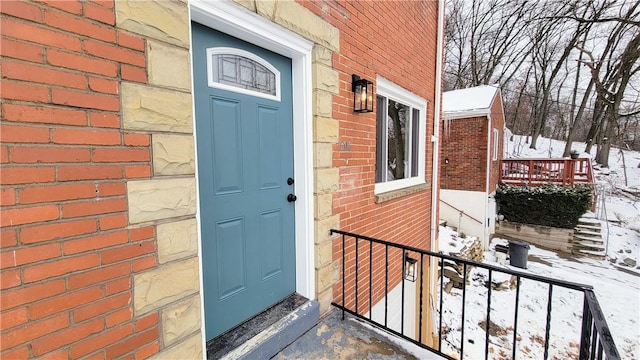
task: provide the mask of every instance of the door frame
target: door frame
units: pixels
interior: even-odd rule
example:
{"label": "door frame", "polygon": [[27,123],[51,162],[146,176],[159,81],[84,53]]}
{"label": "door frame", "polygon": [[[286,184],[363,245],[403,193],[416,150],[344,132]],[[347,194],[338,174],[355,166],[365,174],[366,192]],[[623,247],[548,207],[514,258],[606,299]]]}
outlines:
{"label": "door frame", "polygon": [[[294,173],[296,194],[298,198],[295,205],[295,220],[296,292],[310,299],[315,299],[314,242],[313,199],[313,148],[312,125],[312,42],[230,1],[217,1],[189,0],[190,20],[197,22],[209,27],[292,59],[293,122]],[[203,278],[200,221],[200,197],[197,191],[198,253],[200,270],[200,288],[202,319],[204,319]],[[195,124],[195,108],[192,95],[194,138],[197,144],[197,136]],[[197,151],[196,152],[196,184],[198,180]],[[191,64],[192,82],[194,77],[193,64]],[[202,332],[204,335],[204,321],[202,321]],[[189,32],[191,40],[191,26],[189,22]]]}

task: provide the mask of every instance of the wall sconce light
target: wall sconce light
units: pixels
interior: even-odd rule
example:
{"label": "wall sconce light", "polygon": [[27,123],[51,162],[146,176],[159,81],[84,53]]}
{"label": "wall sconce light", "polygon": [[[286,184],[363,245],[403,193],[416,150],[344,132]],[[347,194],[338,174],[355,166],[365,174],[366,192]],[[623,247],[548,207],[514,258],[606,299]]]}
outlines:
{"label": "wall sconce light", "polygon": [[447,157],[444,158],[444,163],[447,164],[449,164],[449,158]]}
{"label": "wall sconce light", "polygon": [[358,75],[352,74],[352,90],[354,94],[354,112],[364,113],[373,111],[373,83],[366,79],[361,79]]}
{"label": "wall sconce light", "polygon": [[410,257],[405,252],[404,259],[404,279],[413,282],[415,282],[417,277],[416,273],[417,271],[417,259],[414,259]]}

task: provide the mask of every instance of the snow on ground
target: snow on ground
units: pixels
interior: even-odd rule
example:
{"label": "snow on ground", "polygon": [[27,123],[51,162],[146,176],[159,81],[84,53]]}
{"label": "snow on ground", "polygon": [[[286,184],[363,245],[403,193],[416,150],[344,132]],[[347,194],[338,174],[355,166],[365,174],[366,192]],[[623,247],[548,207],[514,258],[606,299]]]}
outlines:
{"label": "snow on ground", "polygon": [[[640,198],[640,152],[624,151],[628,183],[625,184],[621,157],[617,149],[612,149],[608,169],[594,165],[597,183],[602,194],[596,213],[608,238],[608,260],[596,260],[545,250],[531,245],[528,267],[525,271],[505,264],[506,268],[593,286],[622,359],[640,359]],[[516,358],[521,359],[543,359],[549,286],[525,279],[521,283],[518,313]],[[577,359],[580,339],[583,297],[580,292],[553,286],[549,354],[549,359]],[[489,350],[491,359],[511,359],[514,332],[515,282],[510,276],[493,272],[492,279]],[[470,281],[465,291],[464,359],[484,358],[488,271],[474,268],[470,274]],[[444,298],[444,327],[443,351],[450,354],[459,353],[462,328],[461,323],[462,289],[453,288]],[[538,150],[529,149],[522,137],[516,135],[506,148],[507,157],[539,158],[560,157],[564,147],[564,142],[540,138]],[[441,247],[453,252],[457,245],[464,243],[466,239],[451,240],[453,230],[441,227]],[[485,253],[485,262],[500,266],[495,260],[494,251],[490,250]],[[504,239],[493,238],[491,249],[498,243],[507,243]],[[574,143],[573,149],[584,150],[584,144]],[[582,157],[593,156],[583,152]]]}

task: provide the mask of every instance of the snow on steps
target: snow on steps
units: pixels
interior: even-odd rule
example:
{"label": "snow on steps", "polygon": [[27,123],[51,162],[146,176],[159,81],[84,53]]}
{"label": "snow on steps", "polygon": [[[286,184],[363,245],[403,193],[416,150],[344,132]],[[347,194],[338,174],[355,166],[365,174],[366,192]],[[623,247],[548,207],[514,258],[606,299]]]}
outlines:
{"label": "snow on steps", "polygon": [[588,215],[581,218],[574,230],[572,250],[572,253],[596,259],[604,259],[606,256],[605,248],[600,229],[601,222],[594,217]]}

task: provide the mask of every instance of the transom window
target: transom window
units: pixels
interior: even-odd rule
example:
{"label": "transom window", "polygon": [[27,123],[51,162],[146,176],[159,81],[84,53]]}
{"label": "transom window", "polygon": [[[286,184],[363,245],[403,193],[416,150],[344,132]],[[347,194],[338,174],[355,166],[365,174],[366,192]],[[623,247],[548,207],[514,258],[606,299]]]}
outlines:
{"label": "transom window", "polygon": [[376,178],[375,193],[381,193],[420,184],[425,183],[425,145],[426,123],[426,100],[394,84],[383,78],[377,77],[376,114],[377,123],[376,142]]}
{"label": "transom window", "polygon": [[240,49],[223,47],[207,48],[207,59],[208,85],[211,87],[272,99],[278,101],[280,100],[280,74],[278,70],[267,61],[252,53]]}

